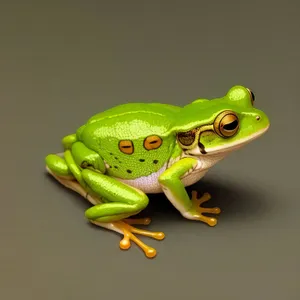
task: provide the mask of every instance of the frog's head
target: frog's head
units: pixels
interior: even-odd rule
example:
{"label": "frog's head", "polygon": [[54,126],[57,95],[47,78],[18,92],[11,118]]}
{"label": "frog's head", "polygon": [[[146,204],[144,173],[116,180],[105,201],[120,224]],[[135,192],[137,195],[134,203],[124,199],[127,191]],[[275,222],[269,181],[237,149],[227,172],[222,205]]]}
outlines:
{"label": "frog's head", "polygon": [[254,93],[248,88],[241,86],[233,86],[224,97],[211,100],[199,99],[184,107],[182,117],[176,129],[177,140],[179,145],[187,154],[194,155],[207,155],[219,153],[230,152],[237,149],[264,134],[269,127],[269,119],[265,113],[254,106],[255,100]]}

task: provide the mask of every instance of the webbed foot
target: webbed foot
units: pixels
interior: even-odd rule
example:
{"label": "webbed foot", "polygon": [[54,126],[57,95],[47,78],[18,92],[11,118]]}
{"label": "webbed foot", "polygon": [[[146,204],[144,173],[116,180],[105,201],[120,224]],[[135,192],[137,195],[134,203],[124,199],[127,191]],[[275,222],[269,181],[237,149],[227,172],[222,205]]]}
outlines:
{"label": "webbed foot", "polygon": [[162,240],[165,238],[165,234],[162,232],[153,232],[136,228],[130,225],[138,224],[141,225],[146,225],[150,224],[151,220],[150,218],[143,218],[141,219],[125,219],[122,221],[113,222],[109,223],[100,223],[96,221],[91,221],[93,224],[110,229],[119,233],[123,235],[123,239],[121,240],[119,245],[122,250],[128,250],[131,246],[131,241],[133,241],[136,245],[140,247],[148,258],[154,258],[158,252],[153,248],[147,245],[134,235],[135,234],[143,235],[144,236],[153,238],[157,240]]}
{"label": "webbed foot", "polygon": [[209,208],[201,207],[201,204],[211,199],[211,197],[209,193],[204,193],[199,199],[197,196],[197,191],[192,191],[192,195],[191,199],[192,203],[192,207],[184,216],[189,219],[202,221],[210,226],[214,226],[218,223],[216,218],[204,216],[203,213],[214,214],[220,214],[221,211],[219,207]]}

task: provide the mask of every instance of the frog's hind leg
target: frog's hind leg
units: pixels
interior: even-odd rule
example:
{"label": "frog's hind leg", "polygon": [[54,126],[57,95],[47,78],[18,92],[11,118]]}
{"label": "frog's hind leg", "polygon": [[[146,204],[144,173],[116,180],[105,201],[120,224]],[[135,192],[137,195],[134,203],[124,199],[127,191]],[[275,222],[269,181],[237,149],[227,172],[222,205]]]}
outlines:
{"label": "frog's hind leg", "polygon": [[148,246],[134,235],[137,234],[153,238],[157,240],[162,240],[165,236],[163,232],[152,232],[136,228],[131,225],[135,224],[146,225],[150,223],[150,218],[140,219],[126,219],[129,217],[137,214],[144,209],[148,204],[148,197],[143,192],[125,184],[111,177],[85,169],[81,172],[84,180],[94,193],[103,197],[109,201],[92,207],[87,210],[85,214],[88,219],[94,224],[117,231],[123,235],[123,238],[120,243],[120,248],[125,250],[129,249],[131,245],[130,241],[132,241],[138,245],[144,252],[147,257],[152,258],[156,256],[156,251],[153,247]]}
{"label": "frog's hind leg", "polygon": [[51,175],[55,175],[66,179],[71,180],[75,179],[64,158],[64,153],[58,153],[56,154],[51,154],[47,155],[45,159],[46,163],[46,169]]}
{"label": "frog's hind leg", "polygon": [[[124,250],[129,249],[131,245],[130,240],[137,244],[144,252],[148,258],[156,257],[156,250],[153,248],[145,244],[133,234],[138,234],[160,240],[164,239],[165,236],[163,232],[153,232],[136,228],[131,225],[146,225],[150,224],[151,218],[129,219],[130,213],[128,216],[124,215],[124,220],[121,219],[114,222],[102,222],[98,220],[89,219],[90,222],[95,225],[114,231],[123,235],[123,239],[120,242],[120,248]],[[76,179],[69,170],[68,166],[63,157],[64,153],[60,153],[56,154],[47,155],[46,162],[46,171],[64,186],[76,192],[86,199],[92,204],[98,207],[105,202],[103,198],[98,197],[93,193],[88,192],[87,189],[80,185]],[[88,211],[93,213],[93,206]]]}
{"label": "frog's hind leg", "polygon": [[66,187],[74,191],[79,194],[90,202],[91,204],[96,205],[103,202],[102,200],[94,195],[91,195],[85,188],[81,186],[71,172],[64,158],[64,153],[58,153],[56,154],[51,154],[46,157],[46,171],[53,177],[61,184]]}

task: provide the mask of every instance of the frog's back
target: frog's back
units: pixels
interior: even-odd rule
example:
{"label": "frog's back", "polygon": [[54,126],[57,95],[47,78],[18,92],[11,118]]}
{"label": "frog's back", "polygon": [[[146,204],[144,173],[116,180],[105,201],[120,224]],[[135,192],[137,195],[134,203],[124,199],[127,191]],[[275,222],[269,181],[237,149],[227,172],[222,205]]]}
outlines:
{"label": "frog's back", "polygon": [[105,111],[99,113],[95,115],[88,120],[87,125],[96,122],[102,122],[106,123],[108,119],[113,119],[117,118],[120,120],[130,119],[142,117],[146,119],[155,117],[164,119],[167,121],[172,122],[176,113],[180,111],[180,107],[172,105],[159,103],[125,103],[127,104],[122,104],[111,108]]}
{"label": "frog's back", "polygon": [[105,111],[99,113],[90,118],[84,126],[91,128],[95,126],[105,128],[102,132],[99,137],[107,138],[111,136],[121,138],[119,139],[138,137],[153,133],[153,134],[168,135],[168,132],[176,119],[176,113],[180,111],[180,107],[165,104],[155,103],[128,103],[113,107]]}
{"label": "frog's back", "polygon": [[77,133],[79,140],[83,141],[89,147],[100,154],[108,166],[110,175],[122,178],[135,178],[148,175],[161,169],[166,163],[171,156],[176,143],[176,139],[172,134],[172,129],[176,121],[177,115],[182,108],[166,104],[154,103],[128,103],[117,106],[97,114],[88,120],[86,124],[79,129]]}

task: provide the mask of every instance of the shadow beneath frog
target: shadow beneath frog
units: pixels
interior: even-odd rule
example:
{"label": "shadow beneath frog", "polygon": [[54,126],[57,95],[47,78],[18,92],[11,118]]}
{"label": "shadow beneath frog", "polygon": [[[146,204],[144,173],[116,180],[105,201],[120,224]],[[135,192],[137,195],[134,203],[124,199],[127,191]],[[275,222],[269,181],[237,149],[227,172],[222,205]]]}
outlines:
{"label": "shadow beneath frog", "polygon": [[[59,189],[60,189],[64,192],[69,194],[70,196],[71,201],[70,201],[72,205],[78,207],[83,210],[83,212],[90,207],[91,207],[91,203],[86,199],[76,192],[70,189],[65,187],[52,176],[50,174],[46,173],[45,174],[45,180],[48,180],[55,186]],[[76,198],[75,202],[74,199],[74,198]]]}
{"label": "shadow beneath frog", "polygon": [[[204,192],[208,192],[212,196],[209,201],[202,204],[203,207],[220,207],[222,213],[217,218],[224,223],[229,222],[235,222],[257,220],[261,219],[273,209],[269,200],[268,202],[263,190],[252,188],[256,184],[245,186],[239,186],[234,182],[220,182],[207,177],[194,185],[186,189],[191,197],[192,190],[196,190],[200,197]],[[147,208],[138,215],[141,216],[148,216],[161,222],[169,221],[190,221],[183,218],[180,214],[167,199],[163,194],[159,194],[155,195],[149,195],[150,202]]]}
{"label": "shadow beneath frog", "polygon": [[[252,186],[239,186],[234,182],[228,182],[212,179],[208,177],[187,188],[189,195],[191,195],[191,190],[196,190],[200,197],[204,192],[208,192],[211,196],[211,199],[207,202],[202,204],[203,207],[220,207],[221,213],[217,218],[224,223],[229,222],[249,221],[262,219],[265,214],[269,214],[272,210],[271,203],[267,199],[262,190],[252,187],[256,184],[252,182]],[[150,217],[153,221],[156,220],[162,223],[165,222],[182,222],[191,221],[182,217],[181,215],[168,200],[164,194],[148,194],[150,200],[147,208],[143,211],[134,217]],[[48,179],[62,188],[73,197],[71,197],[72,205],[78,206],[83,212],[92,205],[80,195],[73,191],[65,188],[52,177],[50,174],[45,175]],[[75,197],[79,200],[74,201]]]}

